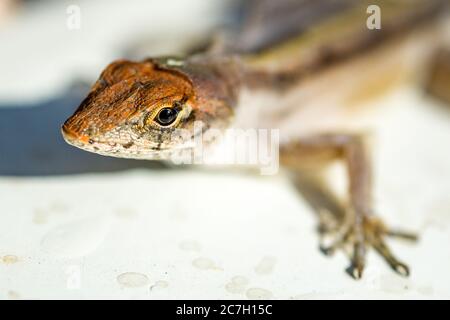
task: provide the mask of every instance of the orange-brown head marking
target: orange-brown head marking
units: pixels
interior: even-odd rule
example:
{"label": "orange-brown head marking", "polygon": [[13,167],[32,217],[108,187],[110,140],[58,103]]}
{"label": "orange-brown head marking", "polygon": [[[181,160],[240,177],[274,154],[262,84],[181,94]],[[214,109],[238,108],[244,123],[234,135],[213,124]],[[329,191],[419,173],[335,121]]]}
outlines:
{"label": "orange-brown head marking", "polygon": [[233,112],[231,103],[234,97],[229,97],[225,83],[215,71],[203,66],[184,65],[184,61],[167,58],[134,62],[122,60],[111,63],[104,71],[76,112],[63,124],[62,133],[67,142],[77,147],[100,154],[128,158],[156,159],[167,158],[172,150],[183,148],[191,142],[173,138],[173,132],[177,129],[193,130],[195,121],[205,121],[204,131],[210,128],[223,128],[229,123]]}

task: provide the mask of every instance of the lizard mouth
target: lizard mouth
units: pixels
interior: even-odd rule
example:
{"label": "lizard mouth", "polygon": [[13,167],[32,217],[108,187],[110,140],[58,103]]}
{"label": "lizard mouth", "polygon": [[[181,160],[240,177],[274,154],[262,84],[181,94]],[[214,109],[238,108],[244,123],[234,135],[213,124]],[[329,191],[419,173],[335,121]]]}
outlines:
{"label": "lizard mouth", "polygon": [[118,158],[141,159],[163,160],[169,157],[171,152],[170,148],[149,149],[142,153],[138,148],[134,148],[133,144],[129,143],[124,145],[119,143],[112,143],[97,141],[94,140],[85,135],[81,135],[75,132],[63,125],[61,129],[62,136],[67,143],[82,150],[106,156],[118,157]]}

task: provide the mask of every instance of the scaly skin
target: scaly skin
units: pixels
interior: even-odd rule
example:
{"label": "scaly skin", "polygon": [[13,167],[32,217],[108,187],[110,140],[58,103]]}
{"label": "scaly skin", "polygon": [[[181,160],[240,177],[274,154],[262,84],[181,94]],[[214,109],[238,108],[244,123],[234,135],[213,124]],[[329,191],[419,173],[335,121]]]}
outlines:
{"label": "scaly skin", "polygon": [[[207,52],[186,59],[170,58],[157,58],[136,62],[121,60],[112,63],[104,70],[86,98],[71,118],[65,122],[62,129],[65,138],[69,143],[86,150],[110,156],[145,159],[168,159],[171,149],[186,147],[186,140],[171,141],[171,133],[176,129],[193,129],[194,121],[202,121],[206,125],[203,130],[212,128],[223,129],[230,124],[240,91],[243,87],[260,88],[270,91],[281,91],[298,87],[301,80],[377,48],[387,42],[400,40],[403,35],[433,20],[447,1],[433,0],[425,3],[421,0],[384,0],[377,3],[385,5],[382,15],[386,16],[383,29],[379,31],[369,31],[365,25],[366,13],[364,5],[353,5],[347,10],[326,20],[297,36],[263,52],[238,54],[228,53],[211,54]],[[177,119],[169,125],[160,126],[155,119],[162,108],[172,108],[176,105],[180,109]],[[348,40],[343,43],[343,33]]]}
{"label": "scaly skin", "polygon": [[[197,120],[208,125],[201,129],[205,131],[212,128],[221,129],[228,127],[233,115],[239,81],[225,80],[234,75],[230,72],[236,63],[231,59],[222,60],[222,65],[227,65],[228,73],[220,73],[214,65],[185,61],[173,58],[160,58],[136,62],[121,60],[112,63],[105,69],[87,97],[81,104],[73,116],[66,121],[62,128],[63,135],[68,143],[88,151],[110,156],[143,159],[169,159],[172,150],[186,147],[187,140],[172,140],[172,133],[177,129],[185,129],[197,134],[194,130],[194,124]],[[169,125],[161,125],[155,119],[162,108],[175,108],[179,109],[177,119]]]}
{"label": "scaly skin", "polygon": [[[149,59],[139,62],[122,60],[114,62],[105,69],[87,97],[73,115],[64,123],[62,130],[64,137],[68,143],[88,151],[110,156],[143,159],[170,159],[173,153],[181,149],[196,148],[191,144],[193,136],[205,137],[208,130],[227,128],[233,121],[241,88],[256,88],[278,93],[304,85],[305,80],[319,76],[324,70],[331,69],[375,49],[388,42],[398,42],[403,34],[433,19],[446,2],[442,0],[418,1],[398,1],[384,0],[376,3],[386,5],[384,13],[387,18],[384,29],[378,33],[369,33],[360,16],[366,17],[365,8],[360,6],[350,7],[353,11],[334,17],[284,44],[260,53],[243,52],[238,54],[224,52],[214,55],[208,52],[184,59],[170,58]],[[374,214],[371,201],[371,164],[362,135],[357,133],[323,132],[291,140],[280,148],[281,163],[294,170],[301,171],[302,163],[312,159],[314,163],[338,159],[346,165],[349,182],[349,204],[344,217],[334,217],[333,227],[327,224],[322,225],[322,229],[336,237],[334,243],[323,251],[330,252],[342,247],[351,247],[351,264],[348,272],[355,278],[361,278],[365,264],[365,253],[370,246],[376,249],[396,272],[405,276],[409,274],[409,268],[394,257],[383,240],[387,236],[396,236],[415,240],[415,235],[390,230]],[[187,129],[190,135],[174,138],[173,134],[178,129]],[[205,125],[198,129],[194,125],[198,120]],[[212,143],[204,140],[203,145]]]}

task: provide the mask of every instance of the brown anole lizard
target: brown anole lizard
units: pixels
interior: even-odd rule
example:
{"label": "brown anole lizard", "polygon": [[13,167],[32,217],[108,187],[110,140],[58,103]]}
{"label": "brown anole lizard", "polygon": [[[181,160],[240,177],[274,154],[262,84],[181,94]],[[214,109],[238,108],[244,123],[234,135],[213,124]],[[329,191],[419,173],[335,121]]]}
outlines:
{"label": "brown anole lizard", "polygon": [[[185,148],[196,148],[190,144],[192,135],[178,140],[171,137],[176,129],[190,130],[194,134],[206,134],[210,130],[224,130],[229,127],[278,128],[281,136],[280,163],[293,171],[314,165],[321,165],[337,159],[343,162],[347,170],[349,201],[345,217],[339,220],[336,236],[335,242],[326,250],[331,251],[346,244],[352,248],[350,273],[355,279],[362,276],[367,248],[374,247],[395,271],[403,275],[409,275],[409,268],[395,257],[384,242],[387,235],[414,238],[411,234],[391,231],[374,213],[371,198],[372,189],[370,157],[357,115],[365,101],[421,71],[433,50],[440,45],[439,16],[446,8],[447,1],[399,0],[374,1],[381,9],[381,29],[371,30],[366,26],[369,1],[298,1],[303,20],[289,19],[286,9],[276,24],[287,27],[273,35],[267,19],[271,18],[271,11],[261,9],[248,17],[240,33],[204,52],[183,58],[149,58],[139,62],[124,60],[115,61],[106,67],[79,108],[63,125],[62,132],[68,143],[88,151],[115,157],[170,160],[173,153]],[[194,132],[194,122],[203,122],[201,132]],[[215,142],[199,141],[213,146]],[[275,9],[272,18],[277,21]]]}

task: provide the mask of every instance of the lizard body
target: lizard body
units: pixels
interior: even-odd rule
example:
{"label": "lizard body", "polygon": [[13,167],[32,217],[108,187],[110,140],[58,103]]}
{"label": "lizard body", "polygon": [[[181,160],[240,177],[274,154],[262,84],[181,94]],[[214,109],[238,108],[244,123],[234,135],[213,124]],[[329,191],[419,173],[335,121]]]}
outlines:
{"label": "lizard body", "polygon": [[[415,74],[420,74],[434,48],[440,44],[439,17],[448,2],[443,0],[384,0],[376,1],[382,12],[382,29],[369,31],[366,24],[368,2],[348,0],[342,1],[299,1],[301,12],[307,12],[312,20],[295,30],[295,22],[273,36],[261,31],[261,17],[270,16],[265,10],[247,18],[247,23],[238,35],[206,52],[183,58],[164,57],[147,59],[140,62],[121,60],[112,63],[104,71],[76,112],[64,124],[62,130],[67,142],[88,151],[110,156],[143,159],[168,159],[181,149],[195,148],[190,142],[199,135],[206,136],[209,130],[224,130],[230,127],[243,128],[275,128],[280,130],[282,144],[280,148],[281,163],[296,171],[309,159],[340,159],[347,167],[349,182],[349,214],[341,221],[337,239],[331,250],[348,243],[353,248],[351,274],[356,278],[361,278],[366,248],[373,246],[399,274],[409,275],[409,268],[392,255],[382,239],[393,234],[373,213],[371,201],[371,168],[363,137],[357,132],[367,124],[356,118],[365,109],[356,107]],[[187,130],[190,134],[177,139],[172,134],[179,129]],[[202,140],[203,145],[219,145],[213,140]],[[204,123],[202,127],[196,128],[195,122]],[[403,233],[395,234],[409,238],[413,237]],[[327,14],[317,14],[321,7]]]}

